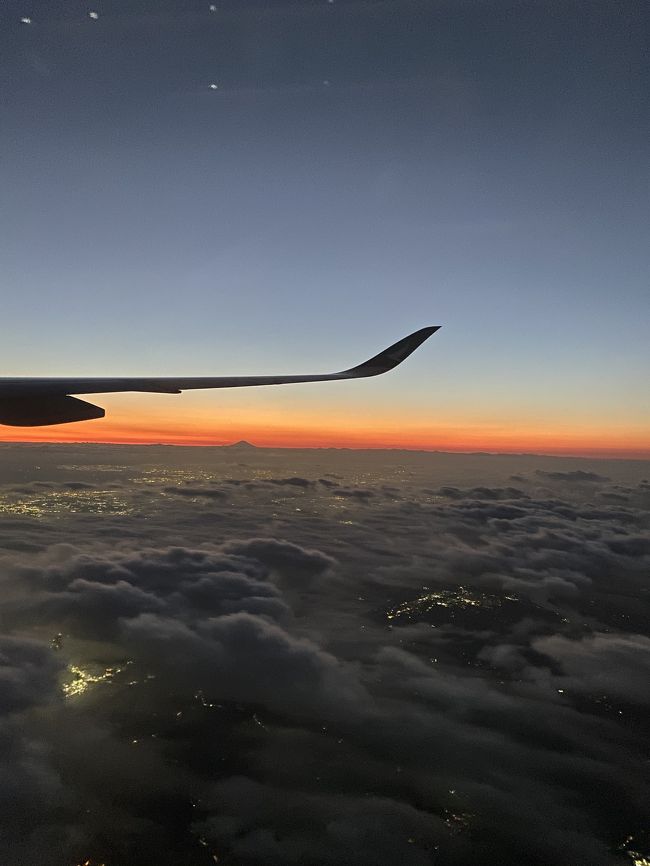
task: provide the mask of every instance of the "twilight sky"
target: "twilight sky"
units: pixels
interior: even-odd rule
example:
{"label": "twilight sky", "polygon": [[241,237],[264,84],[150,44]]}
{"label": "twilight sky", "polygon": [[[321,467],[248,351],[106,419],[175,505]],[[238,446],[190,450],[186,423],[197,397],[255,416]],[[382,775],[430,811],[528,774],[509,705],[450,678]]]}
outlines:
{"label": "twilight sky", "polygon": [[[650,415],[647,396],[648,246],[648,77],[642,51],[648,35],[647,4],[602,2],[270,2],[154,2],[5,0],[0,8],[0,148],[2,296],[1,375],[211,374],[324,371],[354,364],[422,325],[443,324],[443,329],[396,372],[368,382],[162,397],[139,395],[105,397],[106,420],[31,431],[28,438],[211,442],[243,437],[270,444],[344,444],[641,455],[650,453]],[[0,427],[0,439],[28,439],[22,431]]]}

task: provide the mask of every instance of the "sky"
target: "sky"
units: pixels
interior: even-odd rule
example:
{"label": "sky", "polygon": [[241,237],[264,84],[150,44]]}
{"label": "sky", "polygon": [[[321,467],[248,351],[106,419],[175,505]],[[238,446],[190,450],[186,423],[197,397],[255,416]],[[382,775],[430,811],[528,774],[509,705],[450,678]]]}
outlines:
{"label": "sky", "polygon": [[0,861],[23,866],[130,866],[141,863],[174,866],[450,866],[644,866],[650,862],[648,747],[650,692],[649,528],[650,488],[645,461],[373,451],[1,443],[0,448],[0,744]]}
{"label": "sky", "polygon": [[221,443],[243,438],[262,444],[514,451],[611,456],[650,456],[648,313],[649,144],[646,4],[639,2],[355,2],[154,2],[5,0],[0,8],[0,146],[2,294],[1,375],[207,375],[326,372],[359,362],[422,325],[444,327],[402,367],[376,381],[170,396],[123,395],[103,398],[107,419],[62,427],[0,430],[1,440]]}

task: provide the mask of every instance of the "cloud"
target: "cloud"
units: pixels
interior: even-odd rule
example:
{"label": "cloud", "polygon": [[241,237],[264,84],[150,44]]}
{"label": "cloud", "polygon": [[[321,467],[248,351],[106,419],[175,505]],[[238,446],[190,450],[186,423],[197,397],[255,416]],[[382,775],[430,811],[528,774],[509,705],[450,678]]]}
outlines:
{"label": "cloud", "polygon": [[579,470],[568,471],[564,472],[560,471],[556,471],[552,472],[540,470],[536,470],[535,475],[552,480],[558,481],[577,482],[606,482],[612,479],[591,471]]}
{"label": "cloud", "polygon": [[58,677],[62,668],[62,663],[47,645],[33,639],[0,635],[0,713],[4,714],[21,710],[43,703],[47,703],[55,695],[58,688]]}
{"label": "cloud", "polygon": [[197,688],[207,682],[210,688],[227,700],[260,703],[277,712],[315,717],[336,707],[338,712],[349,712],[357,702],[367,698],[363,689],[332,656],[307,639],[294,637],[277,625],[261,617],[241,612],[197,622],[192,628],[173,619],[147,614],[123,622],[123,632],[127,644],[141,657],[153,663],[164,653],[166,671],[178,677],[178,682]]}
{"label": "cloud", "polygon": [[597,632],[574,641],[560,635],[551,635],[535,639],[532,644],[534,650],[559,663],[562,674],[555,679],[567,689],[597,696],[608,695],[614,698],[644,705],[650,704],[650,638],[643,635],[633,634],[617,634]]}
{"label": "cloud", "polygon": [[332,489],[340,486],[338,482],[331,480],[327,478],[319,478],[317,482],[324,487]]}
{"label": "cloud", "polygon": [[38,846],[35,838],[41,821],[49,828],[43,833],[52,840],[57,837],[55,808],[65,808],[69,796],[52,760],[50,743],[25,723],[28,713],[47,707],[52,711],[60,701],[59,681],[63,666],[62,662],[47,644],[29,638],[1,635],[0,640],[0,806],[3,816],[3,832],[0,837],[0,856],[4,862],[36,863],[35,850]]}
{"label": "cloud", "polygon": [[[35,589],[26,597],[7,606],[19,623],[34,618],[70,629],[76,636],[102,639],[115,638],[121,620],[136,617],[142,613],[173,614],[190,622],[199,617],[239,611],[246,611],[281,619],[290,612],[279,590],[269,579],[269,567],[260,559],[230,555],[219,549],[207,550],[175,547],[124,553],[81,554],[74,548],[58,547],[55,556],[40,567],[21,571]],[[278,543],[272,550],[275,565],[299,575],[319,573],[334,561],[318,552]]]}
{"label": "cloud", "polygon": [[[62,862],[155,862],[163,866],[220,861],[251,864],[441,863],[456,866],[529,863],[610,866],[631,859],[618,847],[647,824],[644,744],[640,732],[648,704],[647,576],[650,559],[647,507],[630,463],[606,464],[613,481],[605,491],[629,497],[629,502],[593,497],[566,460],[415,455],[256,451],[249,465],[233,465],[226,449],[146,449],[147,465],[136,449],[66,447],[10,450],[12,478],[28,479],[28,466],[39,465],[38,511],[22,512],[26,497],[5,484],[0,530],[4,636],[0,644],[0,800],[7,819],[0,860],[36,866],[58,851]],[[88,511],[89,490],[65,487],[75,464],[83,484],[103,489],[107,471],[131,461],[120,477],[121,514]],[[548,488],[511,486],[513,473],[530,482],[539,466],[556,477]],[[70,664],[89,678],[79,695],[64,698],[60,686],[74,677]],[[56,510],[62,490],[74,508]]]}
{"label": "cloud", "polygon": [[227,492],[218,488],[214,488],[190,486],[186,487],[184,486],[172,487],[168,486],[163,488],[163,493],[191,498],[198,497],[203,497],[211,499],[218,499],[222,500],[227,498]]}
{"label": "cloud", "polygon": [[86,482],[78,481],[68,481],[62,485],[65,489],[76,491],[88,490],[92,490],[96,488],[95,484]]}
{"label": "cloud", "polygon": [[227,779],[213,786],[209,794],[209,803],[214,803],[216,814],[200,823],[197,829],[218,847],[225,843],[236,857],[272,864],[302,864],[306,863],[339,864],[347,861],[353,851],[354,862],[371,866],[392,866],[396,861],[411,866],[427,866],[447,828],[441,819],[401,802],[377,795],[358,797],[324,793],[308,793],[263,784],[242,776]]}
{"label": "cloud", "polygon": [[620,537],[608,539],[607,546],[613,553],[636,559],[642,557],[644,558],[650,556],[650,538],[646,535],[636,535],[620,538]]}
{"label": "cloud", "polygon": [[456,487],[448,486],[443,486],[437,491],[427,491],[456,500],[467,499],[501,500],[524,499],[530,498],[524,492],[517,488],[511,487],[500,488],[478,487],[463,490]]}
{"label": "cloud", "polygon": [[309,580],[320,576],[336,565],[336,560],[331,556],[319,550],[309,549],[291,542],[270,538],[253,538],[247,540],[227,542],[223,547],[224,552],[260,562],[288,577],[299,580],[305,579]]}
{"label": "cloud", "polygon": [[375,497],[375,492],[371,490],[358,488],[349,488],[339,487],[336,491],[336,496],[349,498],[358,500],[360,502],[366,502]]}
{"label": "cloud", "polygon": [[75,578],[64,591],[47,593],[39,598],[37,603],[30,607],[30,613],[36,612],[47,621],[59,623],[66,628],[72,628],[77,635],[86,637],[109,638],[114,636],[117,621],[124,617],[133,617],[143,612],[161,610],[164,606],[161,600],[153,593],[144,591],[125,580],[110,584]]}

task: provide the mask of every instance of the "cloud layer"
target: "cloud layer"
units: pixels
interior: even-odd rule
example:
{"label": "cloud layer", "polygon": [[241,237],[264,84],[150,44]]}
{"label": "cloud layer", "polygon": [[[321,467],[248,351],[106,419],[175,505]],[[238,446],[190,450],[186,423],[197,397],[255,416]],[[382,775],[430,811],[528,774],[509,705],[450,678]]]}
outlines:
{"label": "cloud layer", "polygon": [[322,453],[150,450],[110,448],[41,449],[13,447],[0,492],[0,575],[3,587],[3,635],[0,639],[0,749],[3,758],[2,797],[10,816],[0,849],[2,862],[26,864],[91,862],[185,864],[348,864],[558,864],[596,866],[626,862],[647,843],[645,732],[650,676],[647,576],[650,563],[649,496],[637,465],[468,456]]}

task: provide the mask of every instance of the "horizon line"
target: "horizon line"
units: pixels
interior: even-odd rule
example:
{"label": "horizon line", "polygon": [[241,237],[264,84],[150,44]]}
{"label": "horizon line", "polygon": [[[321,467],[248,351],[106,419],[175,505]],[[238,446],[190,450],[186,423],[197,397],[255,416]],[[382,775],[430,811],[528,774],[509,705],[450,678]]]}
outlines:
{"label": "horizon line", "polygon": [[418,454],[433,454],[475,456],[564,458],[586,460],[615,460],[641,462],[650,462],[650,456],[612,454],[613,455],[597,455],[573,453],[558,453],[519,451],[465,450],[448,450],[420,448],[412,448],[397,446],[360,447],[348,446],[307,446],[257,445],[247,440],[241,440],[220,444],[153,441],[149,442],[122,442],[82,440],[78,441],[62,440],[0,440],[0,447],[16,445],[39,446],[79,445],[87,446],[136,447],[148,448],[155,447],[201,449],[229,449],[242,445],[253,450],[322,451],[387,452],[404,452]]}

